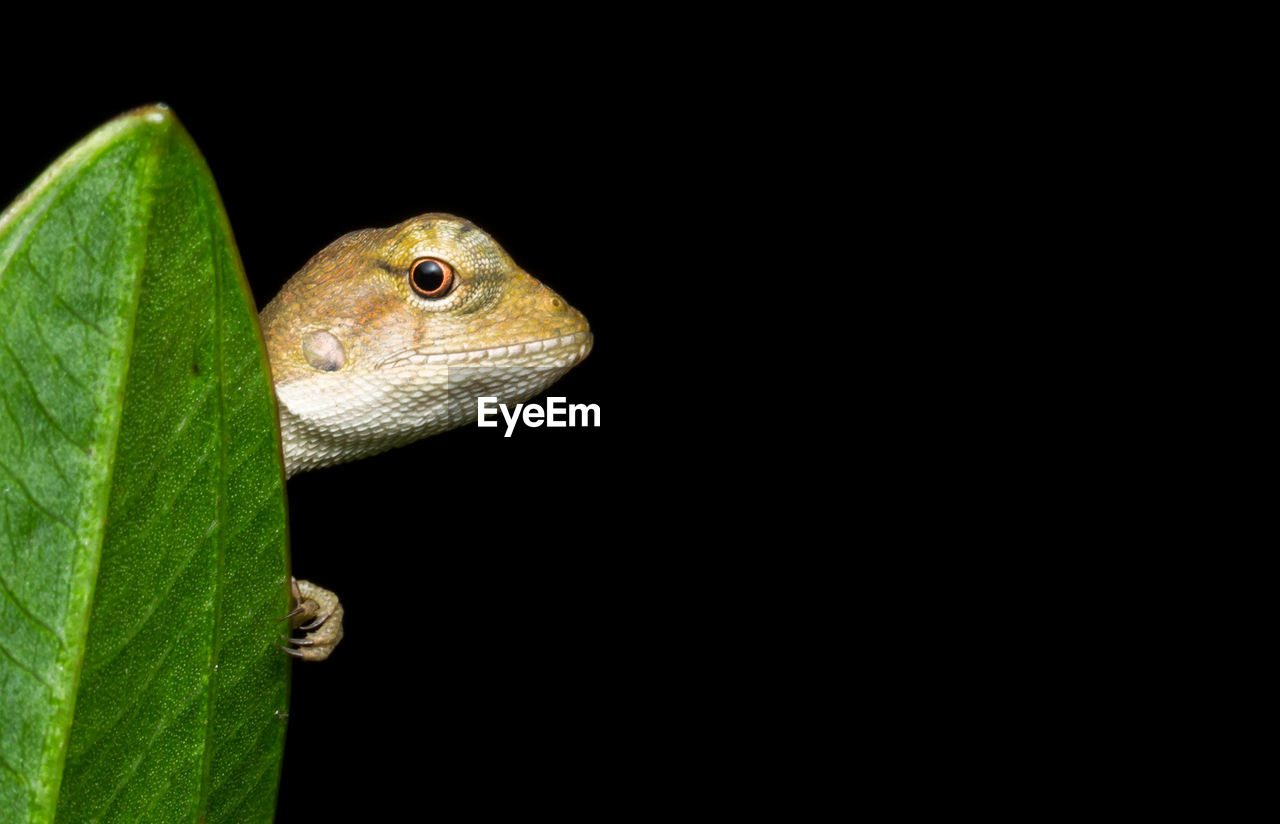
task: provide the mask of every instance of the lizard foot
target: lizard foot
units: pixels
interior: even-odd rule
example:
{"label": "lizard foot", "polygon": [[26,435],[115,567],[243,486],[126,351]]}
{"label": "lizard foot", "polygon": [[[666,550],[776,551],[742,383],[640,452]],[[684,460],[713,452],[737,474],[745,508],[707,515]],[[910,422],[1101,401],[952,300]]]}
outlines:
{"label": "lizard foot", "polygon": [[287,647],[277,644],[283,651],[294,657],[311,661],[320,661],[327,658],[343,637],[342,623],[343,609],[336,595],[307,581],[294,578],[291,582],[292,594],[296,607],[281,620],[289,620],[292,628],[303,630],[307,634],[302,638],[281,637],[292,646]]}

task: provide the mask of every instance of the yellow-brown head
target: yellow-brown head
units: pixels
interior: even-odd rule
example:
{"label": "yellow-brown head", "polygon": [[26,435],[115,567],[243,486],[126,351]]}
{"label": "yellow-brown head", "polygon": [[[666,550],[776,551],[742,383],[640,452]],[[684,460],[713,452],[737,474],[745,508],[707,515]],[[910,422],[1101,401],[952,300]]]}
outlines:
{"label": "yellow-brown head", "polygon": [[542,391],[586,356],[593,342],[586,318],[560,297],[520,268],[488,234],[464,219],[433,212],[385,229],[362,230],[345,235],[313,257],[263,310],[260,317],[279,403],[287,473],[353,460],[475,421],[477,396],[495,396],[502,403],[522,402]]}

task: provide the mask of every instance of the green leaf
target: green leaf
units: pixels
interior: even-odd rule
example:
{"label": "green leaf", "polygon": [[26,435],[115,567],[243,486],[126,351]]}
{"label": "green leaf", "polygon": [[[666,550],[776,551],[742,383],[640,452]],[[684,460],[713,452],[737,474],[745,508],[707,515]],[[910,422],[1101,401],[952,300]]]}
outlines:
{"label": "green leaf", "polygon": [[272,819],[288,700],[288,658],[272,645],[290,601],[283,476],[268,368],[244,274],[211,175],[190,137],[166,108],[149,106],[107,123],[59,159],[0,219],[0,822],[252,822]]}

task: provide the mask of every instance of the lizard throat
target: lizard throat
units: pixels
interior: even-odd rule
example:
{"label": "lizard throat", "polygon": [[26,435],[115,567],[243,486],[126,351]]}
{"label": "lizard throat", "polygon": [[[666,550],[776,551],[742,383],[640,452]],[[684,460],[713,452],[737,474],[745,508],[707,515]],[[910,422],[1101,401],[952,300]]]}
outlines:
{"label": "lizard throat", "polygon": [[454,353],[405,353],[362,373],[318,372],[306,379],[276,385],[287,476],[306,469],[354,460],[476,421],[476,397],[491,396],[506,404],[524,402],[549,386],[591,352],[593,333],[584,330],[556,337]]}

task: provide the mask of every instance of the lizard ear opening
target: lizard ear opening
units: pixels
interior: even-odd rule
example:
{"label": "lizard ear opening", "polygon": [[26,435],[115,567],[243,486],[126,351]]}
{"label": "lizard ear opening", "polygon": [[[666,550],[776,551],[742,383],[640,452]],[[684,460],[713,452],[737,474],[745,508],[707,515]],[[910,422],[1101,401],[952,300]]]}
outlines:
{"label": "lizard ear opening", "polygon": [[447,296],[451,290],[455,281],[453,269],[448,263],[440,259],[428,257],[416,260],[410,268],[409,279],[410,285],[417,294],[428,299],[438,299]]}
{"label": "lizard ear opening", "polygon": [[308,363],[314,368],[320,371],[335,371],[341,368],[345,362],[345,350],[338,338],[328,331],[316,331],[308,335],[304,340],[302,346],[304,355]]}

